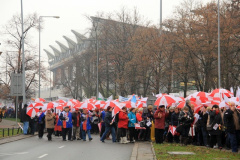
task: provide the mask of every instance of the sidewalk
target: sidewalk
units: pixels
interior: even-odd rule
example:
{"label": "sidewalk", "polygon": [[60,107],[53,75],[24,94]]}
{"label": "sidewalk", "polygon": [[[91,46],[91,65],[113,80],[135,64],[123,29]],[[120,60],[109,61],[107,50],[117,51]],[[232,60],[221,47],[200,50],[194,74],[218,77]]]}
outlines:
{"label": "sidewalk", "polygon": [[[3,118],[1,123],[0,121],[0,128],[14,128],[12,127],[16,128],[19,128],[18,124],[14,121],[4,119]],[[19,122],[21,125],[23,124]]]}
{"label": "sidewalk", "polygon": [[155,160],[156,158],[153,146],[151,142],[136,142],[134,146],[130,160]]}
{"label": "sidewalk", "polygon": [[21,134],[19,135],[9,137],[3,138],[0,139],[0,145],[11,142],[16,141],[27,138],[34,136],[36,135],[27,135]]}

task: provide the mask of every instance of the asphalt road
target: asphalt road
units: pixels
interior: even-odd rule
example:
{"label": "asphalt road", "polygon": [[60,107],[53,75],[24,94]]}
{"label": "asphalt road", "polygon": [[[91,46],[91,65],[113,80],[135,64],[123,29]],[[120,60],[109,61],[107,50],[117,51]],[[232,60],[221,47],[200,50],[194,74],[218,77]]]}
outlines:
{"label": "asphalt road", "polygon": [[91,142],[87,141],[62,141],[61,137],[53,137],[53,141],[48,142],[45,134],[43,139],[38,139],[37,136],[17,141],[8,143],[6,144],[0,145],[0,160],[33,160],[37,159],[48,160],[74,160],[78,159],[85,160],[129,160],[131,155],[134,144],[123,144],[113,143],[109,140],[105,140],[105,143],[100,142],[99,135],[92,135],[93,139]]}

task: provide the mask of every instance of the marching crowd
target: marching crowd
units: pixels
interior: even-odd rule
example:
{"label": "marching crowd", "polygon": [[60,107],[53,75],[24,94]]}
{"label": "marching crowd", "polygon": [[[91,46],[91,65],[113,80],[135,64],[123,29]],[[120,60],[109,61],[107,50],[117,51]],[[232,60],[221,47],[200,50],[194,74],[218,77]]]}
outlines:
{"label": "marching crowd", "polygon": [[[151,141],[151,132],[152,126],[154,126],[155,132],[155,139],[156,143],[162,143],[165,141],[169,143],[179,143],[182,145],[186,145],[190,144],[220,149],[224,148],[228,149],[232,149],[232,152],[238,152],[238,148],[240,144],[240,112],[236,107],[235,103],[229,102],[226,107],[220,108],[217,104],[210,107],[203,105],[198,113],[194,113],[194,107],[190,101],[186,101],[186,105],[181,109],[174,107],[166,107],[162,104],[156,108],[150,105],[148,107],[140,108],[128,108],[124,107],[114,116],[112,116],[112,107],[108,106],[106,110],[102,109],[97,109],[93,111],[85,109],[77,109],[71,112],[69,106],[65,106],[62,112],[57,114],[53,109],[47,109],[46,113],[40,109],[35,117],[31,118],[26,114],[27,105],[24,106],[21,115],[21,120],[23,123],[23,128],[24,134],[33,133],[37,130],[40,140],[43,136],[46,127],[48,140],[52,141],[52,133],[56,136],[62,136],[62,140],[65,141],[81,140],[86,141],[86,134],[88,137],[88,141],[92,140],[91,134],[100,134],[100,141],[104,143],[106,139],[110,139],[109,136],[111,135],[113,143],[119,142],[124,144],[129,143],[133,143],[136,141]],[[29,132],[28,126],[31,128]]]}

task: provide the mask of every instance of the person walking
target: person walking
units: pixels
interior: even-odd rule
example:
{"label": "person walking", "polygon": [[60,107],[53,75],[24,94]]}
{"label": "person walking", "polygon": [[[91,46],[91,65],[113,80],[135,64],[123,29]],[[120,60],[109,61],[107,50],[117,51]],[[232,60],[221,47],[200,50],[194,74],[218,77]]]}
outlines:
{"label": "person walking", "polygon": [[155,124],[155,139],[157,144],[159,144],[163,143],[163,137],[165,126],[165,120],[168,116],[168,113],[165,112],[165,107],[164,105],[160,105],[157,110],[154,114]]}
{"label": "person walking", "polygon": [[45,116],[45,122],[48,135],[47,134],[48,140],[48,141],[52,141],[52,135],[54,131],[54,122],[56,117],[55,116],[52,112],[51,109],[47,109],[47,112]]}
{"label": "person walking", "polygon": [[107,135],[109,131],[111,131],[112,139],[113,144],[115,141],[116,143],[116,139],[115,128],[113,124],[114,123],[113,121],[112,112],[113,108],[109,106],[108,105],[107,110],[104,121],[105,123],[105,131],[100,139],[100,141],[104,142],[105,138],[106,140],[106,135]]}
{"label": "person walking", "polygon": [[63,141],[66,141],[66,136],[68,133],[68,141],[72,141],[71,136],[72,138],[72,113],[70,111],[69,106],[67,106],[63,109],[65,110],[61,113],[59,118],[62,120],[62,135]]}
{"label": "person walking", "polygon": [[38,114],[37,113],[38,119],[38,135],[39,139],[43,139],[42,138],[44,134],[45,122],[45,114],[42,110],[42,108],[40,108]]}
{"label": "person walking", "polygon": [[81,123],[82,133],[82,137],[83,141],[86,141],[86,132],[87,134],[90,142],[92,140],[91,133],[90,134],[91,126],[91,117],[92,119],[91,115],[90,111],[89,113],[87,109],[84,109],[82,114],[81,115]]}
{"label": "person walking", "polygon": [[130,143],[134,143],[136,139],[135,136],[136,138],[135,134],[136,130],[135,129],[135,124],[137,123],[136,119],[135,110],[136,110],[135,108],[131,108],[129,113],[128,114],[129,121],[128,124],[129,133],[130,139]]}
{"label": "person walking", "polygon": [[72,113],[73,125],[73,140],[78,139],[76,140],[81,140],[80,137],[80,130],[81,118],[81,114],[78,108],[77,110],[76,108],[75,112]]}
{"label": "person walking", "polygon": [[124,143],[125,144],[130,142],[128,141],[127,140],[126,134],[128,127],[128,123],[129,119],[127,113],[127,108],[124,106],[120,112],[119,110],[119,116],[118,114],[119,118],[118,125],[118,130],[120,137],[120,143]]}
{"label": "person walking", "polygon": [[21,121],[23,124],[23,131],[24,135],[27,135],[28,131],[30,118],[27,114],[27,106],[29,105],[25,104],[24,103],[24,108],[22,109],[21,116]]}

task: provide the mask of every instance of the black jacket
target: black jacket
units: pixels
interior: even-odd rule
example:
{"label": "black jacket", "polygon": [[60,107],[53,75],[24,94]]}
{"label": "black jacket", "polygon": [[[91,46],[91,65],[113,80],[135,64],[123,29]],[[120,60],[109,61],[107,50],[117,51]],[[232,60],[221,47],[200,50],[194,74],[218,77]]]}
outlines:
{"label": "black jacket", "polygon": [[30,118],[27,114],[27,107],[24,107],[21,112],[21,122],[29,121],[28,122],[30,121]]}
{"label": "black jacket", "polygon": [[111,123],[113,118],[112,117],[112,112],[108,111],[107,111],[105,115],[104,122],[105,122],[105,126],[108,127],[110,126],[110,122]]}
{"label": "black jacket", "polygon": [[179,118],[178,119],[180,124],[181,124],[186,127],[190,127],[193,120],[193,119],[190,112],[187,112],[187,116],[185,118],[185,114],[182,110],[179,115]]}
{"label": "black jacket", "polygon": [[81,113],[79,112],[73,112],[72,114],[73,126],[77,126],[77,117],[79,117],[79,125],[78,123],[79,127],[81,123]]}
{"label": "black jacket", "polygon": [[[221,124],[222,126],[222,120],[221,115],[219,112],[216,116],[216,111],[211,111],[209,112],[210,120],[209,125],[210,123],[213,127],[217,122],[217,124]],[[220,128],[218,126],[217,130],[212,129],[210,132],[211,135],[217,135],[221,134],[222,131],[218,129]]]}
{"label": "black jacket", "polygon": [[147,118],[149,118],[151,122],[153,119],[153,114],[147,109],[148,110],[144,110],[142,116],[143,120],[147,120]]}
{"label": "black jacket", "polygon": [[[236,129],[236,127],[234,123],[234,119],[233,116],[234,112],[230,109],[228,109],[224,114],[224,124],[226,128],[226,131],[230,133],[235,133]],[[240,124],[240,114],[237,112],[238,117],[239,121],[238,123]]]}
{"label": "black jacket", "polygon": [[207,111],[204,115],[203,112],[199,111],[198,114],[199,114],[199,118],[197,124],[198,122],[199,127],[204,128],[202,129],[206,130],[206,127],[208,118],[208,114]]}
{"label": "black jacket", "polygon": [[178,123],[179,113],[175,114],[177,113],[174,112],[171,117],[171,124],[174,126],[178,126]]}

